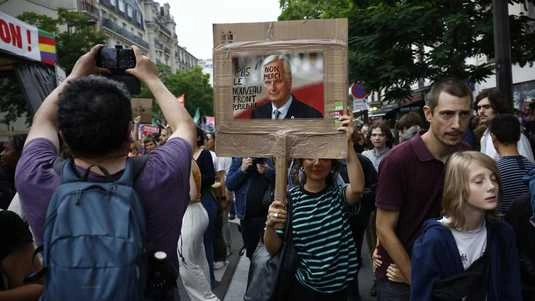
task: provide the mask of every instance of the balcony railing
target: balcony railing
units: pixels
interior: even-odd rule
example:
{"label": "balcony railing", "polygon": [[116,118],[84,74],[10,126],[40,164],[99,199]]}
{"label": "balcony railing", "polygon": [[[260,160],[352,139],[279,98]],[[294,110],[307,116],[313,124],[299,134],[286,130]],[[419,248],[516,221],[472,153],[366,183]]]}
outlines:
{"label": "balcony railing", "polygon": [[101,22],[102,27],[103,27],[114,32],[120,36],[133,42],[138,45],[143,47],[147,49],[149,48],[149,43],[144,40],[140,37],[130,32],[119,25],[117,24],[113,21],[107,18],[102,18],[102,24]]}
{"label": "balcony railing", "polygon": [[78,10],[82,12],[84,12],[90,17],[96,21],[97,19],[98,21],[98,9],[96,5],[95,4],[96,0],[78,0]]}

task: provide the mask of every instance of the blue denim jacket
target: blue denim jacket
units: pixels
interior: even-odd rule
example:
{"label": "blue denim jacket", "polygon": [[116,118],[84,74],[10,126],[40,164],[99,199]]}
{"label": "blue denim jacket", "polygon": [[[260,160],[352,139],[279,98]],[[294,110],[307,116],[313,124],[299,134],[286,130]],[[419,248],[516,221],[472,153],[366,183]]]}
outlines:
{"label": "blue denim jacket", "polygon": [[[257,173],[256,168],[255,170],[243,172],[240,168],[241,166],[242,158],[237,157],[233,157],[232,161],[225,183],[228,189],[234,192],[235,198],[235,202],[236,214],[240,220],[245,217],[247,196],[248,190],[252,182],[253,177],[250,176],[254,173]],[[272,161],[266,158],[266,162],[270,168],[266,171],[265,176],[270,178],[270,182],[271,180],[274,184],[275,174]]]}

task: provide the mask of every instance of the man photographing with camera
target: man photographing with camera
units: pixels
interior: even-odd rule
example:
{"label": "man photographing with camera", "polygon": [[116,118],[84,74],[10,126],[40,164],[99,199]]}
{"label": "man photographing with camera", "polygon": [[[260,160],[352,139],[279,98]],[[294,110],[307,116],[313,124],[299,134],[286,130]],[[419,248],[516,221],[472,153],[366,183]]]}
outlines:
{"label": "man photographing with camera", "polygon": [[[79,58],[68,78],[45,99],[36,113],[16,171],[16,186],[22,201],[22,207],[35,236],[38,245],[43,244],[43,236],[47,234],[48,220],[47,208],[51,200],[55,201],[58,186],[65,181],[65,172],[71,167],[73,174],[84,175],[80,183],[88,182],[92,183],[113,182],[110,197],[125,197],[114,195],[116,181],[131,173],[133,162],[127,158],[132,127],[132,115],[130,96],[123,86],[116,82],[94,74],[105,73],[109,71],[96,66],[96,58],[103,45],[98,45]],[[165,252],[170,263],[178,271],[177,244],[183,214],[188,203],[188,185],[192,154],[191,145],[195,144],[196,132],[192,119],[183,106],[177,105],[176,100],[158,77],[156,66],[136,46],[132,46],[136,62],[135,67],[125,71],[144,83],[149,88],[173,131],[166,144],[151,152],[141,168],[132,179],[134,190],[142,204],[144,219],[143,224],[145,245],[151,249]],[[79,283],[82,289],[72,292],[76,288],[59,285],[53,289],[62,289],[69,299],[90,300],[142,300],[143,296],[133,295],[137,285],[144,286],[141,280],[136,284],[131,279],[139,279],[139,271],[136,267],[137,274],[130,278],[123,275],[92,278],[90,283]],[[83,226],[85,231],[104,234],[103,236],[131,237],[129,232],[131,219],[128,214],[124,220],[117,216],[106,223],[89,213],[89,217]],[[98,253],[99,245],[93,242],[89,247],[72,248],[71,256],[79,259],[79,264],[89,266],[104,255]],[[60,151],[60,137],[72,155],[72,165],[66,164],[62,175],[54,166]],[[44,300],[48,300],[46,282],[75,281],[77,276],[72,273],[68,279],[60,279],[67,276],[54,274],[49,267],[46,274]],[[128,256],[127,252],[111,243],[105,243],[105,239],[93,234],[92,239],[102,240],[109,253],[116,252],[119,258]],[[45,236],[44,247],[44,257],[53,256],[54,249],[49,246]],[[80,190],[76,196],[82,200],[76,206],[83,206],[83,198],[90,194]],[[82,223],[78,218],[72,227],[79,227]],[[114,240],[119,245],[126,241]],[[56,294],[56,300],[62,299]]]}
{"label": "man photographing with camera", "polygon": [[257,264],[259,254],[266,254],[265,258],[269,257],[261,239],[266,220],[268,206],[274,188],[275,178],[275,172],[271,160],[260,158],[240,158],[234,157],[232,161],[225,183],[228,189],[234,192],[235,196],[236,214],[240,220],[241,230],[247,257],[251,260],[248,277],[248,285],[254,276],[262,271],[261,264]]}

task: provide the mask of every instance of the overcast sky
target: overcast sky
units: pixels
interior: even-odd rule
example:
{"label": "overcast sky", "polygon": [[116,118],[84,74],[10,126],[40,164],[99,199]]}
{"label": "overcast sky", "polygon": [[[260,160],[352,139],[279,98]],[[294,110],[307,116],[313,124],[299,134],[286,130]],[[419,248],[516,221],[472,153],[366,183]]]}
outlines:
{"label": "overcast sky", "polygon": [[187,49],[191,54],[200,59],[205,59],[212,58],[213,38],[212,24],[217,23],[263,22],[268,21],[276,21],[278,16],[280,15],[279,0],[175,0],[171,1],[167,0],[156,0],[161,4],[169,1],[171,8],[171,13],[177,25],[176,30],[179,45]]}

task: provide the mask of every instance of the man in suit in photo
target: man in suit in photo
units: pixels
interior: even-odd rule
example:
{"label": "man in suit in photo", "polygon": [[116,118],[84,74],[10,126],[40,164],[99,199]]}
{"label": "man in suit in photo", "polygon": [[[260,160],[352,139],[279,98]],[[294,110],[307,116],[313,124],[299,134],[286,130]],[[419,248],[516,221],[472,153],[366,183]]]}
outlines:
{"label": "man in suit in photo", "polygon": [[299,100],[291,94],[292,80],[291,68],[287,58],[283,55],[270,55],[262,62],[262,77],[266,91],[266,95],[270,102],[259,106],[252,111],[252,119],[283,119],[306,118],[324,118],[321,112]]}

